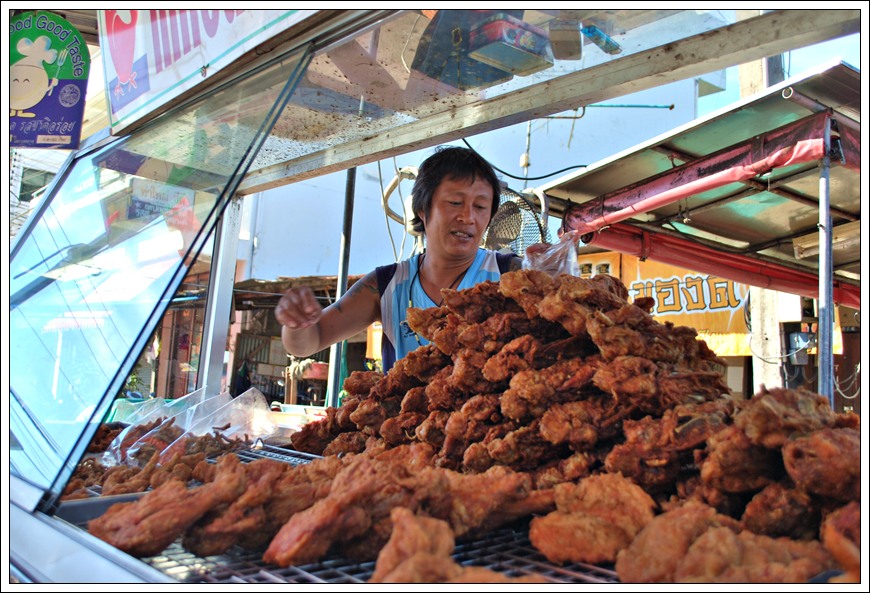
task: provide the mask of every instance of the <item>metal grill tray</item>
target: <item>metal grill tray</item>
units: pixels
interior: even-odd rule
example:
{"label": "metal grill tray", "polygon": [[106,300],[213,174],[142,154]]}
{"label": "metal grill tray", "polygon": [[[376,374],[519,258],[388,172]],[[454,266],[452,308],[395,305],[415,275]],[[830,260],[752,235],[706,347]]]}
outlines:
{"label": "metal grill tray", "polygon": [[[367,583],[374,571],[375,561],[358,563],[339,557],[331,557],[316,563],[281,568],[262,561],[262,552],[254,552],[235,546],[222,555],[200,557],[183,548],[180,537],[159,555],[140,559],[157,570],[181,583]],[[532,546],[528,538],[528,521],[521,522],[494,530],[476,539],[457,542],[452,558],[461,565],[484,567],[511,577],[538,575],[557,583],[619,583],[618,577],[612,567],[575,563],[562,566],[553,564]],[[137,493],[132,495],[112,496],[69,501],[61,505],[58,516],[85,530],[87,521],[104,513],[111,504],[135,499],[145,493]],[[257,442],[253,448],[234,451],[244,463],[260,458],[270,458],[297,465],[310,462],[318,456]]]}
{"label": "metal grill tray", "polygon": [[[142,560],[159,571],[183,583],[330,583],[334,584],[367,583],[374,570],[375,562],[355,563],[342,558],[328,558],[320,562],[283,568],[262,562],[262,553],[247,551],[237,547],[222,555],[205,557],[199,557],[182,548],[179,542],[175,542],[160,555]],[[538,575],[557,583],[619,583],[617,576],[612,568],[579,563],[557,566],[548,561],[530,544],[526,526],[501,528],[472,541],[458,542],[452,558],[460,564],[467,566],[481,566],[509,576]]]}

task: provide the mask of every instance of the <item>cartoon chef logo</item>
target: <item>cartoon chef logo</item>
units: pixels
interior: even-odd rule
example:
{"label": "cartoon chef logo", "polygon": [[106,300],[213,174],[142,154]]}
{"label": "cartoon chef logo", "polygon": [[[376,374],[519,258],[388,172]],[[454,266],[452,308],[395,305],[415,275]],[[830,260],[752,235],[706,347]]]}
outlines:
{"label": "cartoon chef logo", "polygon": [[76,149],[80,142],[90,63],[90,52],[80,33],[72,24],[51,11],[21,11],[9,20],[9,92],[10,110],[9,127],[10,147]]}
{"label": "cartoon chef logo", "polygon": [[33,40],[26,38],[20,39],[16,47],[23,57],[10,66],[10,115],[20,117],[31,118],[35,117],[35,113],[28,111],[39,103],[46,95],[50,95],[58,82],[58,78],[49,76],[44,64],[54,64],[58,57],[58,51],[51,48],[51,40],[45,36],[41,36]]}

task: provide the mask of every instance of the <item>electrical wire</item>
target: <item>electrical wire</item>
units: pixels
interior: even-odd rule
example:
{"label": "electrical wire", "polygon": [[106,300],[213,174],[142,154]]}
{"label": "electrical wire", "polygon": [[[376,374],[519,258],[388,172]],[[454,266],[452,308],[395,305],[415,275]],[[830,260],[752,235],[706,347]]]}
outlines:
{"label": "electrical wire", "polygon": [[[395,241],[393,237],[389,222],[389,217],[387,214],[386,209],[384,209],[385,222],[388,234],[391,247],[393,251],[395,261],[398,261],[398,254],[397,256]],[[379,186],[381,188],[382,198],[384,197],[384,186],[382,173],[380,161],[377,161],[377,165]]]}
{"label": "electrical wire", "polygon": [[[541,176],[529,177],[522,177],[513,175],[495,166],[490,163],[493,168],[500,173],[508,177],[519,180],[526,181],[538,180],[545,179],[564,172],[576,169],[587,167],[589,165],[580,165],[570,166]],[[471,149],[476,151],[463,137],[462,141]]]}
{"label": "electrical wire", "polygon": [[810,345],[809,342],[797,349],[793,351],[777,357],[769,358],[765,358],[756,352],[752,345],[752,333],[749,337],[748,347],[753,356],[767,364],[779,364],[781,361],[808,349]]}

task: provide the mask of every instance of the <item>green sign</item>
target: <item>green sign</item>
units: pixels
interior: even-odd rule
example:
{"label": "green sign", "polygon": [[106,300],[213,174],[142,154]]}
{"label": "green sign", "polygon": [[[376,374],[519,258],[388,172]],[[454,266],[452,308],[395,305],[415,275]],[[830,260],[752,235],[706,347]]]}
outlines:
{"label": "green sign", "polygon": [[90,52],[79,31],[66,20],[49,11],[33,11],[16,15],[10,22],[10,62],[9,79],[10,123],[10,147],[77,149],[80,141],[90,65]]}

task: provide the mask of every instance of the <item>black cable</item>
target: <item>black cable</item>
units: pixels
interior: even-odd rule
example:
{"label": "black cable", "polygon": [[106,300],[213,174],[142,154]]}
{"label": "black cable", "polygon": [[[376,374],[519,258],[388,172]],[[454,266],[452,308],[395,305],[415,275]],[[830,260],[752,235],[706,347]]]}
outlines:
{"label": "black cable", "polygon": [[[587,165],[579,165],[567,167],[542,176],[532,177],[521,177],[512,175],[490,163],[493,169],[506,176],[514,179],[527,181],[544,179],[560,173],[575,169],[587,167]],[[462,141],[472,150],[476,150],[463,138]]]}

